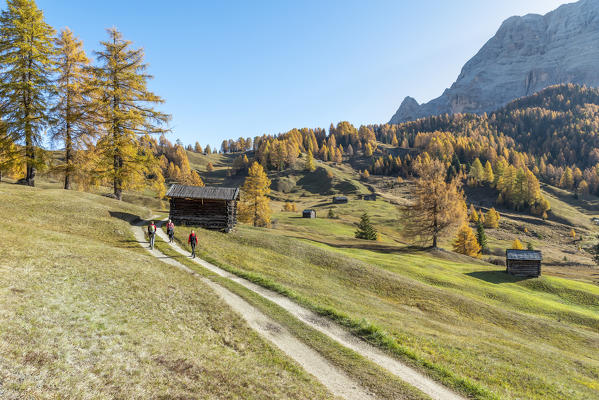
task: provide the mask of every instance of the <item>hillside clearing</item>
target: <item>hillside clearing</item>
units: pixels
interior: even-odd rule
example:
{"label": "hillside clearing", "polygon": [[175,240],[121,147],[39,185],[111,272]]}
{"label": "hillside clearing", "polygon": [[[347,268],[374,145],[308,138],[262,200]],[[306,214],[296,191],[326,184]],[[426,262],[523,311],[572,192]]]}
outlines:
{"label": "hillside clearing", "polygon": [[202,282],[160,263],[137,246],[131,235],[127,219],[137,215],[148,216],[148,210],[95,195],[61,190],[43,190],[1,183],[0,188],[0,214],[4,218],[0,227],[0,348],[0,397],[9,399],[28,398],[88,398],[92,392],[95,398],[266,398],[324,399],[332,396],[320,383],[256,334]]}
{"label": "hillside clearing", "polygon": [[[262,296],[278,305],[309,326],[323,333],[344,346],[356,352],[396,375],[409,384],[415,387],[435,399],[460,399],[461,397],[443,387],[426,376],[394,359],[378,349],[358,339],[343,328],[321,316],[295,303],[288,298],[226,271],[202,259],[192,259],[196,263],[220,276],[227,278]],[[187,255],[188,253],[172,242],[171,246],[179,253]],[[159,235],[166,243],[169,239],[164,232],[159,230]]]}
{"label": "hillside clearing", "polygon": [[[484,392],[485,387],[499,397],[520,397],[535,399],[556,398],[587,399],[597,395],[593,382],[599,374],[599,360],[593,356],[599,343],[599,290],[595,285],[547,276],[537,280],[521,280],[508,277],[499,268],[479,263],[443,260],[424,253],[407,250],[384,253],[357,248],[336,248],[279,236],[278,232],[241,226],[235,233],[227,235],[200,230],[200,255],[228,270],[251,277],[253,281],[274,288],[292,298],[350,327],[356,327],[354,332],[383,347],[392,346],[403,360],[451,385],[459,385],[459,380],[465,378],[471,382],[476,397],[487,398]],[[186,243],[180,228],[177,233],[178,241]],[[554,366],[550,371],[545,366],[550,364]],[[520,376],[517,381],[510,376]]]}

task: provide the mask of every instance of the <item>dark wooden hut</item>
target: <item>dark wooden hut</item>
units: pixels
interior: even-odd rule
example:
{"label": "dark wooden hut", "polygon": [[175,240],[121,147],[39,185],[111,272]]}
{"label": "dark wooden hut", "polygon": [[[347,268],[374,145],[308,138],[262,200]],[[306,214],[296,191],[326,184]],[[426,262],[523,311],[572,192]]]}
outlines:
{"label": "dark wooden hut", "polygon": [[508,249],[506,252],[506,272],[514,276],[527,277],[537,277],[541,275],[541,269],[542,255],[540,251],[528,250],[520,250]]}
{"label": "dark wooden hut", "polygon": [[207,229],[229,232],[233,229],[237,222],[237,203],[239,199],[239,188],[211,187],[203,187],[174,184],[169,189],[166,196],[170,198],[170,219],[177,225],[189,225],[198,226]]}
{"label": "dark wooden hut", "polygon": [[316,218],[316,211],[311,209],[305,209],[302,214],[303,218],[309,218],[313,219]]}
{"label": "dark wooden hut", "polygon": [[348,198],[345,196],[337,196],[333,197],[333,203],[336,204],[343,204],[348,203]]}
{"label": "dark wooden hut", "polygon": [[377,199],[377,194],[373,193],[372,194],[368,194],[363,196],[363,200],[368,201],[376,201]]}

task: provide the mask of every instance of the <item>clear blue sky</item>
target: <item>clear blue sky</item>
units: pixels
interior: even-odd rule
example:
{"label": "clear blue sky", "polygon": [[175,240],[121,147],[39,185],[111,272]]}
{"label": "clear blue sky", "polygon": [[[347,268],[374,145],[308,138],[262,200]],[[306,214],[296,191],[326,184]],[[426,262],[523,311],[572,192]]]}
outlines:
{"label": "clear blue sky", "polygon": [[90,54],[106,36],[105,29],[114,25],[137,46],[144,47],[151,72],[155,77],[149,86],[168,101],[162,109],[173,115],[171,141],[180,138],[184,143],[219,144],[224,139],[283,132],[295,127],[328,127],[330,123],[346,119],[356,125],[387,122],[406,95],[411,95],[422,103],[436,97],[456,79],[462,66],[496,31],[503,20],[513,15],[548,12],[565,2],[558,0],[513,0],[491,1],[469,0],[405,0],[207,1],[104,0],[100,1],[37,0],[49,23],[58,29],[68,26],[83,40]]}

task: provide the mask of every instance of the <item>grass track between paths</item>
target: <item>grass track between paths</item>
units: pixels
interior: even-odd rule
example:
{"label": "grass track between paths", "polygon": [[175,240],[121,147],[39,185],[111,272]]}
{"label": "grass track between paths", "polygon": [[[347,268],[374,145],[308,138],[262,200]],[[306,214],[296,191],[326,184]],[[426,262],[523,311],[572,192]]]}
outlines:
{"label": "grass track between paths", "polygon": [[297,337],[311,347],[316,350],[334,365],[340,368],[351,377],[382,399],[431,399],[415,388],[402,381],[392,374],[356,353],[350,350],[316,330],[307,326],[281,307],[256,293],[229,279],[220,276],[202,267],[188,258],[178,253],[162,240],[158,240],[155,247],[166,255],[194,270],[199,274],[216,282],[230,290],[288,329]]}
{"label": "grass track between paths", "polygon": [[[599,375],[599,360],[595,358],[599,337],[595,329],[599,316],[595,302],[597,288],[591,285],[559,278],[532,280],[510,280],[494,266],[440,259],[425,253],[413,252],[387,254],[357,249],[338,249],[278,236],[276,232],[240,226],[237,232],[228,235],[200,230],[200,254],[208,261],[230,272],[289,297],[298,303],[342,324],[364,339],[385,349],[449,386],[475,398],[507,398],[514,397],[538,399],[553,398],[589,399],[599,393],[594,383]],[[185,244],[186,236],[180,228],[176,233],[179,243]],[[576,291],[567,293],[560,286]]]}

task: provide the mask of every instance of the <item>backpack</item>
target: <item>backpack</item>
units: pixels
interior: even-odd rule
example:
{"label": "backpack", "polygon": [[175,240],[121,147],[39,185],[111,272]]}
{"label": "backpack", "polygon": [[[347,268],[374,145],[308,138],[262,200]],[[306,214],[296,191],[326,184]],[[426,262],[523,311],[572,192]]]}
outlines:
{"label": "backpack", "polygon": [[148,227],[148,231],[150,234],[154,234],[156,230],[156,229],[155,225],[151,225]]}

